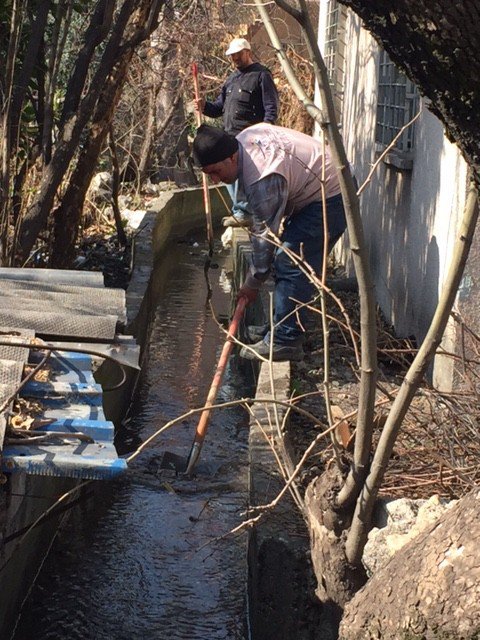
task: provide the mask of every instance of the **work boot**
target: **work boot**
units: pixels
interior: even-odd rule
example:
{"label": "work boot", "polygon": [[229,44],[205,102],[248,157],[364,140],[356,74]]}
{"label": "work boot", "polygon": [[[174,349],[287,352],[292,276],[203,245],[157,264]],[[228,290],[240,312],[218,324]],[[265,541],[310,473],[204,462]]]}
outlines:
{"label": "work boot", "polygon": [[[282,343],[274,343],[272,353],[272,361],[301,361],[305,357],[301,340],[295,342],[280,344]],[[248,347],[243,347],[240,351],[240,357],[247,359],[253,360],[260,356],[269,360],[270,354],[270,345],[263,340],[262,340],[254,344],[253,344]]]}
{"label": "work boot", "polygon": [[262,340],[267,334],[269,330],[269,325],[264,324],[262,325],[249,325],[245,327],[245,335],[246,341],[250,344],[256,343]]}
{"label": "work boot", "polygon": [[248,228],[252,226],[252,218],[250,215],[240,214],[231,215],[223,218],[221,224],[225,227],[243,227]]}

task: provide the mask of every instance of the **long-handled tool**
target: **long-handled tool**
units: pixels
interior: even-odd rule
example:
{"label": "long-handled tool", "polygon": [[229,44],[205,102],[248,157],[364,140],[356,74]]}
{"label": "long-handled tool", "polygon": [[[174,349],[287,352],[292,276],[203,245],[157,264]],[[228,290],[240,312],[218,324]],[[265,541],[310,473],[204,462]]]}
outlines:
{"label": "long-handled tool", "polygon": [[[202,173],[203,194],[206,219],[207,235],[209,246],[209,258],[213,257],[213,244],[214,240],[213,235],[213,231],[211,207],[210,196],[208,184],[208,178],[206,174]],[[198,73],[198,69],[197,65],[194,61],[192,64],[192,72],[194,87],[195,99],[198,103],[200,96],[199,92]],[[202,124],[202,116],[200,110],[196,109],[197,128]],[[209,266],[209,260],[207,263],[206,270]]]}
{"label": "long-handled tool", "polygon": [[222,350],[209,392],[205,403],[205,407],[201,414],[200,419],[196,428],[194,440],[188,458],[183,457],[169,452],[165,452],[160,466],[162,468],[189,475],[192,471],[199,457],[201,450],[207,431],[212,410],[226,367],[234,343],[232,338],[237,332],[239,324],[244,312],[247,301],[245,297],[240,297],[237,303],[235,311],[228,330],[227,337]]}

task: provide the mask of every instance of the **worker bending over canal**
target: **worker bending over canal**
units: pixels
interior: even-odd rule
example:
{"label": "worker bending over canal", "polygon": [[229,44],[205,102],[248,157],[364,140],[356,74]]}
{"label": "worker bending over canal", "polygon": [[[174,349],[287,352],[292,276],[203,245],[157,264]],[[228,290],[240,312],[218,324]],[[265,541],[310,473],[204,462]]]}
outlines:
{"label": "worker bending over canal", "polygon": [[[306,317],[306,307],[299,307],[299,303],[308,303],[317,293],[316,288],[286,252],[292,252],[303,259],[317,274],[321,273],[324,241],[324,232],[322,198],[322,178],[324,182],[330,250],[345,230],[346,223],[338,176],[327,146],[324,150],[322,143],[305,134],[286,128],[260,123],[246,129],[234,137],[219,129],[208,125],[200,125],[193,144],[194,162],[216,183],[232,184],[238,179],[238,186],[253,215],[252,240],[252,266],[239,292],[239,296],[245,296],[250,303],[254,301],[260,288],[272,270],[275,283],[274,306],[273,360],[301,360],[303,356],[304,329]],[[269,358],[271,336],[268,332],[260,341],[241,351],[243,358],[254,358],[259,355]],[[280,239],[281,246],[275,246],[271,233]]]}

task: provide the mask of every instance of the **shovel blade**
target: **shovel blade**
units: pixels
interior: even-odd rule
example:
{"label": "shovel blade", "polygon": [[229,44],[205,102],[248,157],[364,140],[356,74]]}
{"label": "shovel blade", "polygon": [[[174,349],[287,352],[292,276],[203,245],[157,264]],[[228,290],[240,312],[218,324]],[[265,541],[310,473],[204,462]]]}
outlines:
{"label": "shovel blade", "polygon": [[178,455],[170,452],[164,452],[160,465],[160,468],[178,473],[185,473],[187,469],[188,464],[188,460],[183,456]]}

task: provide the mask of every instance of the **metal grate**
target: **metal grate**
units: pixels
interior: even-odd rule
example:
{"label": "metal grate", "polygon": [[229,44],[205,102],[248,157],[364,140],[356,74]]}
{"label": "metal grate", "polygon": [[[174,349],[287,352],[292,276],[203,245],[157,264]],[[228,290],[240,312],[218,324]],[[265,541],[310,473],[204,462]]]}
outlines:
{"label": "metal grate", "polygon": [[[386,52],[382,50],[380,56],[379,65],[378,88],[376,132],[376,143],[388,146],[404,125],[408,123],[418,111],[419,101],[419,93],[415,86],[393,63]],[[402,134],[396,144],[396,148],[403,151],[409,151],[413,149],[415,133],[415,123]]]}
{"label": "metal grate", "polygon": [[104,282],[103,274],[99,272],[47,269],[27,268],[0,267],[0,279],[29,281],[37,283],[48,283],[52,285],[61,284],[74,285],[78,287],[82,286],[97,287],[104,288]]}
{"label": "metal grate", "polygon": [[23,328],[34,329],[37,335],[67,336],[77,338],[104,340],[113,340],[116,332],[117,316],[106,315],[102,316],[84,315],[69,313],[62,309],[58,313],[46,311],[21,311],[17,309],[5,310],[0,310],[0,324]]}
{"label": "metal grate", "polygon": [[[23,348],[0,345],[0,407],[4,404],[16,390],[21,380],[23,371],[24,364],[28,358],[28,349]],[[4,342],[15,341],[26,341],[32,338],[35,334],[31,331],[24,331],[0,326],[0,341]],[[11,405],[5,407],[0,416],[0,450],[2,446],[6,427],[6,418],[5,411],[9,409]]]}
{"label": "metal grate", "polygon": [[2,412],[0,416],[0,448],[3,443],[6,426],[6,417],[5,412],[11,408],[11,402],[7,404],[7,402],[15,392],[21,380],[24,366],[22,362],[19,362],[7,360],[0,360],[0,407],[2,407]]}
{"label": "metal grate", "polygon": [[0,273],[0,325],[32,329],[36,334],[103,340],[112,340],[116,334],[117,322],[126,322],[125,301],[125,291],[121,289],[102,288],[84,283],[80,286],[69,284],[66,278],[69,272],[65,272],[63,283],[57,283],[51,279],[37,280],[21,280],[15,272],[15,278],[2,278]]}
{"label": "metal grate", "polygon": [[[5,388],[15,385],[21,381],[24,364],[18,361],[0,359],[0,387]],[[4,396],[0,391],[0,404],[3,404],[8,395]],[[25,349],[27,353],[29,352]]]}
{"label": "metal grate", "polygon": [[[27,342],[35,336],[35,334],[33,330],[14,328],[10,326],[4,326],[0,325],[0,341],[5,342]],[[28,349],[20,347],[0,345],[0,358],[4,360],[12,360],[19,361],[23,363],[27,362],[29,353]]]}
{"label": "metal grate", "polygon": [[324,59],[334,99],[337,121],[341,121],[343,107],[344,89],[345,65],[345,56],[346,44],[345,31],[347,10],[335,0],[328,0],[326,14],[325,42],[324,53]]}
{"label": "metal grate", "polygon": [[80,286],[50,282],[40,282],[4,279],[0,277],[0,309],[8,308],[13,309],[40,311],[45,309],[51,311],[62,310],[62,313],[75,313],[79,315],[89,314],[94,315],[117,315],[120,321],[124,322],[126,318],[125,305],[125,291],[121,289]]}

